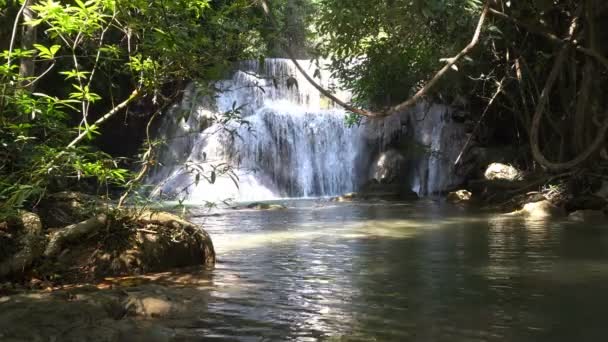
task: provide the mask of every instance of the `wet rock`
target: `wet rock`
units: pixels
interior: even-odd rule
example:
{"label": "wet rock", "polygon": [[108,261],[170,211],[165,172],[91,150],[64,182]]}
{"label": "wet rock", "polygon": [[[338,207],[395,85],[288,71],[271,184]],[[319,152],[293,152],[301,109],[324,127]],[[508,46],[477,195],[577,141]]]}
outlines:
{"label": "wet rock", "polygon": [[[57,235],[63,237],[44,261],[42,268],[59,275],[68,281],[89,281],[109,276],[131,275],[165,271],[177,268],[192,266],[213,266],[215,262],[215,251],[210,237],[202,228],[175,215],[163,212],[146,212],[142,213],[124,213],[120,216],[112,215],[104,220],[104,224],[95,226],[93,231],[87,228],[83,236],[82,230],[76,230],[74,225],[55,231],[52,236]],[[87,221],[83,221],[88,228],[92,227]]]}
{"label": "wet rock", "polygon": [[395,149],[390,149],[381,153],[372,164],[371,174],[371,178],[382,184],[390,184],[399,182],[405,173],[406,160],[402,153]]}
{"label": "wet rock", "polygon": [[464,190],[459,190],[452,192],[448,193],[447,197],[447,201],[451,203],[458,203],[470,201],[472,197],[472,193],[470,191]]}
{"label": "wet rock", "polygon": [[485,180],[499,180],[514,181],[522,179],[522,172],[518,170],[514,167],[510,165],[499,163],[493,163],[489,165],[484,174]]}
{"label": "wet rock", "polygon": [[539,201],[538,202],[526,203],[521,210],[516,211],[507,215],[518,216],[522,216],[537,219],[556,217],[565,216],[565,211],[561,208],[557,207],[547,200]]}
{"label": "wet rock", "polygon": [[163,299],[150,296],[132,296],[127,300],[126,308],[128,315],[149,318],[154,318],[167,317],[176,311],[175,304],[167,299]]}
{"label": "wet rock", "polygon": [[569,214],[568,217],[572,221],[589,223],[608,222],[608,217],[604,211],[598,210],[578,210]]}

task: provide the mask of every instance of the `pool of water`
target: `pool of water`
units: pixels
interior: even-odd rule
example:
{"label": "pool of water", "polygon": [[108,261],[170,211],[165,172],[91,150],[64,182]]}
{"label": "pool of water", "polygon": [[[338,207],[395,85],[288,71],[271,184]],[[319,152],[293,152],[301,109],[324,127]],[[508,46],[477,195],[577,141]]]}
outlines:
{"label": "pool of water", "polygon": [[207,216],[204,210],[192,209],[192,220],[204,225],[213,238],[218,258],[201,316],[193,320],[192,327],[198,335],[207,339],[259,341],[602,341],[608,334],[608,227],[569,223],[565,220],[549,221],[509,217],[426,201],[400,204],[374,203],[341,204],[310,200],[290,202],[287,210],[267,211],[245,210],[227,211],[218,216]]}

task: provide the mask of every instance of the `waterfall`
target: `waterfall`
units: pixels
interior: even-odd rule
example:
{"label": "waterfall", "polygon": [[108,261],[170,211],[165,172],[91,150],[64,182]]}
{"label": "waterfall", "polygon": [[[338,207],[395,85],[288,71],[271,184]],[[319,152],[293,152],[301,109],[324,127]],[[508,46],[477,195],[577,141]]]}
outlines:
{"label": "waterfall", "polygon": [[[147,181],[155,186],[153,194],[180,195],[194,202],[233,199],[245,201],[290,197],[311,197],[335,195],[355,190],[365,177],[362,166],[364,149],[360,127],[346,127],[344,110],[336,107],[307,82],[288,60],[269,59],[262,63],[255,61],[242,62],[230,80],[218,82],[217,98],[210,100],[197,94],[197,88],[192,84],[187,90],[183,100],[170,111],[161,126],[159,137],[169,141],[168,146],[161,152],[160,161],[164,166],[154,171]],[[301,62],[325,87],[334,88],[327,72],[318,72],[311,62]],[[230,112],[237,107],[242,119],[224,123],[209,123],[221,118],[220,113]],[[226,166],[231,166],[233,173],[214,177],[213,184],[209,183],[213,170],[225,171]],[[176,113],[190,111],[186,120]],[[199,127],[204,127],[203,131],[192,134]],[[344,91],[340,96],[349,96]]]}
{"label": "waterfall", "polygon": [[[215,84],[215,94],[205,94],[194,84],[188,86],[181,102],[176,104],[166,113],[158,130],[157,137],[166,143],[158,156],[159,166],[152,171],[146,182],[153,187],[152,195],[171,198],[183,198],[193,202],[214,202],[226,200],[252,201],[292,197],[311,197],[336,195],[357,190],[369,180],[374,159],[380,154],[406,138],[427,149],[431,152],[407,157],[407,185],[421,194],[431,194],[458,184],[462,180],[450,174],[450,165],[464,140],[464,128],[452,122],[449,108],[441,105],[422,105],[384,120],[364,121],[361,126],[347,127],[344,120],[346,112],[319,93],[295,68],[289,59],[267,59],[263,61],[246,61],[240,63],[231,78]],[[307,61],[301,61],[304,68],[326,88],[337,92],[339,97],[348,100],[349,94],[332,81],[329,73]]]}

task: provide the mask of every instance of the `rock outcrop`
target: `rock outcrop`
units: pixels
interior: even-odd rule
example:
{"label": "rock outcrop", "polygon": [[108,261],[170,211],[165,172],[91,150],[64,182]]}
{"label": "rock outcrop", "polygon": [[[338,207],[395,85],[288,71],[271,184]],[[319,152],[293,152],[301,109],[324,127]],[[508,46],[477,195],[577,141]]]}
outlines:
{"label": "rock outcrop", "polygon": [[[26,274],[35,274],[41,279],[50,277],[60,278],[65,282],[78,282],[89,281],[109,276],[130,275],[164,271],[176,268],[191,266],[213,266],[215,262],[215,252],[211,239],[204,229],[173,214],[162,212],[111,209],[107,207],[100,208],[98,213],[78,222],[59,227],[55,227],[60,221],[75,222],[68,214],[73,213],[77,219],[82,219],[83,210],[73,202],[81,203],[75,198],[70,196],[70,206],[65,206],[65,202],[58,202],[61,208],[70,210],[59,210],[62,214],[46,220],[33,213],[23,212],[16,218],[0,224],[0,279],[5,278],[19,279]],[[46,211],[53,207],[47,204]]]}

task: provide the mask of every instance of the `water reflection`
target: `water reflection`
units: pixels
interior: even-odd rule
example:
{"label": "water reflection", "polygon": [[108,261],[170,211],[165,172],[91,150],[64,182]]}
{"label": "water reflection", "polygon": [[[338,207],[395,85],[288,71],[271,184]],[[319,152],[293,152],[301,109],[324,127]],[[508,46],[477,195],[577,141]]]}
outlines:
{"label": "water reflection", "polygon": [[200,317],[206,332],[240,340],[261,340],[434,341],[595,341],[604,339],[603,318],[608,310],[608,235],[601,230],[590,231],[583,226],[570,225],[557,221],[542,221],[492,215],[426,202],[390,205],[366,204],[323,205],[311,201],[300,203],[285,211],[231,211],[217,217],[206,217],[204,223],[212,235],[219,257],[218,267],[213,273],[215,285],[208,304],[209,316],[223,318],[210,321],[208,317]]}

